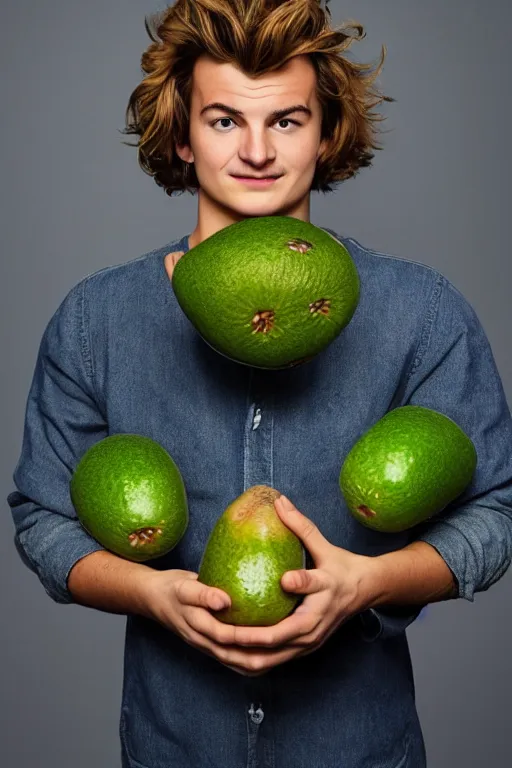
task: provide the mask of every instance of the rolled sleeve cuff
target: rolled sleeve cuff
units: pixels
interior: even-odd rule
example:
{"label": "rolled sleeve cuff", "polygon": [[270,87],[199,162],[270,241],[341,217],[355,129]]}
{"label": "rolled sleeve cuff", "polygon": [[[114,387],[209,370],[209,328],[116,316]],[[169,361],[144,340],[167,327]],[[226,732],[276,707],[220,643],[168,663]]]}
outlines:
{"label": "rolled sleeve cuff", "polygon": [[[438,521],[426,531],[417,537],[417,541],[422,541],[431,545],[445,561],[456,579],[458,590],[457,598],[463,598],[474,603],[474,596],[477,589],[477,577],[475,561],[470,541],[458,528],[445,521]],[[475,541],[475,545],[482,548],[481,542]]]}
{"label": "rolled sleeve cuff", "polygon": [[71,570],[76,563],[84,557],[96,551],[102,551],[106,549],[89,535],[78,522],[66,521],[50,533],[39,543],[37,555],[28,556],[24,533],[15,536],[15,545],[22,559],[29,568],[37,574],[46,592],[55,602],[67,604],[76,602],[68,589],[68,578]]}

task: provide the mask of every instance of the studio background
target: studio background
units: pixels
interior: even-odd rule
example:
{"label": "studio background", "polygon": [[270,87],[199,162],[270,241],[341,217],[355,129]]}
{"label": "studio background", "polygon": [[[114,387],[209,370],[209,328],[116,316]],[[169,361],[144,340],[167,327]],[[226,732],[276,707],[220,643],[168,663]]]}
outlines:
{"label": "studio background", "polygon": [[[2,118],[0,122],[1,196],[0,338],[2,354],[0,472],[2,511],[0,518],[1,628],[2,683],[0,687],[2,763],[19,768],[117,768],[121,765],[118,732],[125,618],[77,606],[56,605],[20,560],[13,543],[14,529],[6,497],[14,489],[12,474],[20,453],[26,400],[44,327],[70,289],[88,273],[132,259],[194,230],[198,199],[188,194],[170,198],[137,166],[136,151],[121,144],[128,96],[140,80],[140,56],[148,44],[143,17],[166,4],[140,0],[26,0],[22,3],[4,0],[0,30]],[[356,238],[366,246],[433,266],[453,282],[475,308],[490,341],[507,395],[512,404],[510,210],[511,163],[509,150],[512,5],[504,1],[446,0],[331,0],[332,23],[353,17],[364,25],[368,38],[351,49],[358,60],[377,60],[383,42],[389,51],[379,85],[398,101],[385,107],[384,149],[376,155],[374,165],[330,194],[311,194],[311,222]],[[477,594],[474,604],[461,600],[428,606],[408,632],[415,673],[417,702],[426,742],[429,768],[509,766],[512,603],[511,571],[488,592]]]}

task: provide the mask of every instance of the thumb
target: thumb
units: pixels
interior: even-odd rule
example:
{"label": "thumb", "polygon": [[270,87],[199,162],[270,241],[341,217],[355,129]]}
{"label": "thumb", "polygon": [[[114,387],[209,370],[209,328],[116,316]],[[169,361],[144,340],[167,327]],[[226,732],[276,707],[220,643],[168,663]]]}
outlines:
{"label": "thumb", "polygon": [[314,522],[301,513],[286,496],[280,495],[274,502],[275,509],[283,523],[298,537],[314,559],[315,563],[325,554],[326,548],[331,546],[322,534]]}
{"label": "thumb", "polygon": [[324,587],[319,574],[319,570],[311,570],[301,569],[284,573],[281,579],[281,587],[287,592],[299,594],[309,594],[321,591]]}
{"label": "thumb", "polygon": [[229,606],[231,601],[228,595],[222,590],[215,587],[211,587],[203,583],[196,579],[185,579],[180,585],[178,597],[181,603],[213,610],[220,610]]}

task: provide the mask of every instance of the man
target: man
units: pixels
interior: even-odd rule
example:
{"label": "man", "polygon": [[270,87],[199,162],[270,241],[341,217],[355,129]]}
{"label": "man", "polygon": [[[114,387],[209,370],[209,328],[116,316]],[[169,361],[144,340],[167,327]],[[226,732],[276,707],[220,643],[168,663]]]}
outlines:
{"label": "man", "polygon": [[[259,371],[225,359],[204,344],[178,307],[170,283],[173,267],[182,254],[222,228],[249,216],[286,215],[309,221],[311,191],[322,153],[327,152],[317,70],[307,54],[292,56],[278,69],[255,77],[236,64],[214,58],[207,49],[213,27],[204,23],[187,26],[189,36],[205,34],[204,51],[193,62],[188,141],[175,144],[178,162],[193,164],[198,183],[198,219],[194,232],[138,259],[88,275],[68,294],[45,330],[28,401],[23,449],[14,477],[18,490],[9,496],[19,551],[55,601],[77,603],[128,616],[121,723],[123,765],[135,768],[268,766],[272,768],[423,768],[426,755],[414,701],[414,686],[405,630],[428,602],[458,597],[470,600],[501,577],[510,563],[512,548],[512,421],[489,345],[475,314],[457,290],[434,269],[374,252],[328,229],[350,249],[361,279],[361,299],[355,316],[339,338],[308,364],[281,371]],[[436,519],[401,534],[381,534],[362,527],[347,512],[337,484],[341,462],[358,437],[390,409],[407,404],[422,404],[451,416],[472,438],[480,458],[472,485]],[[131,563],[106,551],[79,526],[69,498],[69,476],[87,448],[107,435],[122,432],[148,435],[165,446],[183,473],[191,518],[184,538],[168,556],[146,564]],[[312,567],[283,575],[282,588],[305,596],[300,608],[274,627],[233,627],[214,618],[230,597],[197,581],[197,569],[208,535],[225,507],[248,487],[262,482],[283,493],[275,508],[285,524],[300,537],[312,558]],[[176,5],[190,23],[193,6],[207,13],[206,3]],[[155,155],[155,179],[168,188],[161,158]],[[244,178],[276,176],[271,184],[256,186]],[[152,55],[169,54],[171,36]],[[298,13],[303,4],[288,3],[287,13]],[[162,116],[154,131],[169,128]]]}

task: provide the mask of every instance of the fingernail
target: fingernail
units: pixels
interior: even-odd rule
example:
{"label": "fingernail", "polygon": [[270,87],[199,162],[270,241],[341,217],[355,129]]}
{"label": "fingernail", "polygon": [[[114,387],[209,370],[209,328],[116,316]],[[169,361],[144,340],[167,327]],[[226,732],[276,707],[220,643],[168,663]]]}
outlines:
{"label": "fingernail", "polygon": [[285,495],[281,494],[279,498],[280,503],[281,501],[281,505],[284,510],[289,510],[293,509],[293,505],[290,501]]}
{"label": "fingernail", "polygon": [[226,603],[224,599],[219,596],[214,596],[211,601],[211,605],[214,610],[220,610],[226,607]]}

